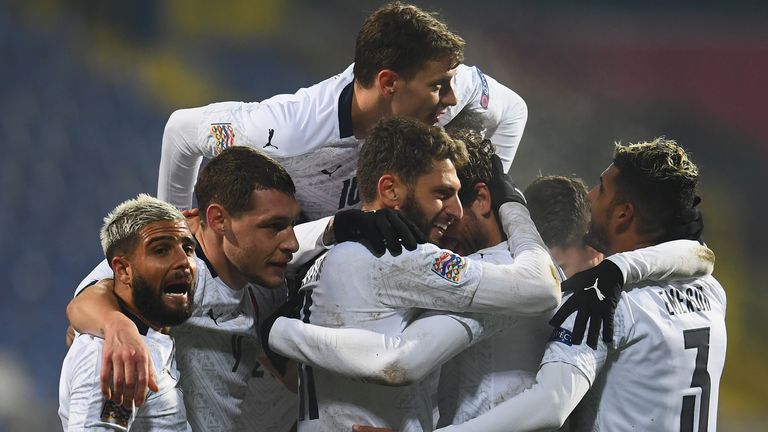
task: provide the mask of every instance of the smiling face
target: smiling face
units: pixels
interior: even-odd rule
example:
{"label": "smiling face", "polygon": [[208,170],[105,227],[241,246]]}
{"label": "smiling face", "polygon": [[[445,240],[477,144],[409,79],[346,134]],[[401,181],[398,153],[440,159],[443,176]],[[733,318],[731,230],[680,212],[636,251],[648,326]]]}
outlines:
{"label": "smiling face", "polygon": [[456,105],[457,101],[451,83],[452,79],[456,72],[449,59],[426,61],[423,66],[411,79],[398,78],[395,82],[391,102],[391,114],[395,116],[402,116],[411,117],[430,125],[436,124],[447,107]]}
{"label": "smiling face", "polygon": [[243,278],[243,282],[252,282],[268,288],[280,287],[283,283],[287,264],[298,249],[298,243],[294,231],[294,225],[299,216],[300,207],[294,196],[274,189],[254,190],[251,195],[249,209],[233,217],[227,219],[222,247],[229,264]]}
{"label": "smiling face", "polygon": [[138,232],[139,242],[130,258],[122,257],[114,259],[127,259],[131,283],[133,302],[139,313],[151,324],[158,327],[178,325],[188,319],[191,313],[197,270],[195,258],[195,241],[184,220],[160,221],[149,223]]}
{"label": "smiling face", "polygon": [[448,159],[433,162],[432,168],[429,172],[418,177],[413,186],[409,188],[406,197],[398,207],[406,217],[416,224],[428,238],[430,242],[437,243],[443,236],[450,225],[462,217],[463,210],[458,198],[458,192],[460,185],[453,163]]}

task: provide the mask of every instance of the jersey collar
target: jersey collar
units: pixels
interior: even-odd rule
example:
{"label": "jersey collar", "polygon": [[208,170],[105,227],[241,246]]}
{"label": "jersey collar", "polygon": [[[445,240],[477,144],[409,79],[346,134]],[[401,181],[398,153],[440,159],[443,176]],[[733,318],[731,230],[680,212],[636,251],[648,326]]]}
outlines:
{"label": "jersey collar", "polygon": [[352,114],[352,102],[354,91],[354,79],[341,91],[338,101],[338,117],[340,138],[346,138],[353,135]]}

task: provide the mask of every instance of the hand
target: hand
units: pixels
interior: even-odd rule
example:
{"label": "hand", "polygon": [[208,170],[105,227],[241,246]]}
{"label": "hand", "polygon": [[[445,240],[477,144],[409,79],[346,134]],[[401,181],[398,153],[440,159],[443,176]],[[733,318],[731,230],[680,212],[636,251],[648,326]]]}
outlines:
{"label": "hand", "polygon": [[572,342],[580,345],[589,319],[589,330],[586,344],[596,350],[597,343],[601,323],[603,327],[603,340],[607,345],[613,340],[614,314],[624,282],[624,276],[619,268],[609,260],[604,260],[599,264],[592,268],[575,274],[561,284],[563,291],[574,291],[573,295],[563,304],[550,321],[550,326],[559,327],[574,311],[578,310],[572,334]]}
{"label": "hand", "polygon": [[195,208],[190,209],[181,211],[186,220],[186,222],[193,237],[199,229],[200,225],[199,209]]}
{"label": "hand", "polygon": [[352,428],[352,432],[397,432],[396,430],[385,428],[370,426],[361,425],[355,424]]}
{"label": "hand", "polygon": [[[159,391],[155,378],[153,362],[148,349],[134,323],[121,313],[115,312],[119,314],[119,318],[113,319],[105,329],[105,337],[102,356],[102,365],[100,377],[102,392],[106,400],[110,399],[128,409],[132,407],[133,402],[137,408],[143,404],[146,396],[147,388],[155,392]],[[113,382],[111,387],[110,376]]]}
{"label": "hand", "polygon": [[267,357],[274,368],[281,376],[285,376],[289,359],[273,351],[269,345],[269,335],[272,327],[278,318],[283,317],[298,319],[302,307],[304,302],[304,295],[298,295],[292,296],[271,315],[263,321],[260,327],[260,340],[264,353]]}
{"label": "hand", "polygon": [[365,211],[354,209],[337,212],[333,220],[333,229],[336,242],[353,241],[359,242],[364,239],[364,244],[370,247],[375,255],[382,256],[386,248],[394,257],[402,253],[402,245],[408,250],[413,250],[421,243],[426,243],[426,237],[416,226],[399,212],[391,209],[383,209],[372,211]]}
{"label": "hand", "polygon": [[512,179],[504,170],[502,162],[498,155],[494,154],[491,159],[492,163],[492,177],[487,185],[491,194],[491,203],[494,211],[497,216],[499,209],[504,203],[511,202],[517,202],[527,207],[526,200],[522,192],[517,188]]}

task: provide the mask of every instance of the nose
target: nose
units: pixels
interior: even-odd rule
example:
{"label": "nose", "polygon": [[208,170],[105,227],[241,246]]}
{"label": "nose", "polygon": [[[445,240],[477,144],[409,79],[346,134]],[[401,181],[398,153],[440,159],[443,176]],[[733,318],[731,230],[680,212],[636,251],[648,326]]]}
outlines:
{"label": "nose", "polygon": [[457,104],[457,100],[456,95],[452,86],[449,84],[441,88],[440,101],[442,105],[449,106],[454,106]]}
{"label": "nose", "polygon": [[187,269],[193,272],[196,268],[196,263],[194,257],[187,254],[185,246],[181,244],[174,248],[174,253],[173,257],[174,261],[173,267],[176,269]]}
{"label": "nose", "polygon": [[463,218],[463,208],[457,194],[456,194],[448,200],[445,204],[445,213],[453,218],[454,221]]}
{"label": "nose", "polygon": [[293,227],[291,226],[286,230],[285,237],[281,243],[280,248],[283,251],[292,254],[299,250],[299,244]]}

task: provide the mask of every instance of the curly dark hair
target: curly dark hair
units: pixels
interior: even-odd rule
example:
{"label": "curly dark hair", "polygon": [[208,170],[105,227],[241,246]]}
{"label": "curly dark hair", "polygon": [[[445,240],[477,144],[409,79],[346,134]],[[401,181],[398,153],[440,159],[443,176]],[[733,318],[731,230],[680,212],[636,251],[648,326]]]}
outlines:
{"label": "curly dark hair", "polygon": [[360,196],[364,204],[376,200],[378,180],[385,173],[396,174],[410,189],[414,186],[418,177],[430,171],[435,160],[450,159],[459,171],[467,162],[467,151],[463,142],[450,138],[443,129],[437,126],[430,126],[416,120],[403,117],[395,117],[380,121],[371,131],[362,148],[359,156],[357,177]]}

